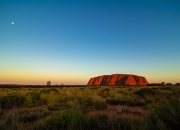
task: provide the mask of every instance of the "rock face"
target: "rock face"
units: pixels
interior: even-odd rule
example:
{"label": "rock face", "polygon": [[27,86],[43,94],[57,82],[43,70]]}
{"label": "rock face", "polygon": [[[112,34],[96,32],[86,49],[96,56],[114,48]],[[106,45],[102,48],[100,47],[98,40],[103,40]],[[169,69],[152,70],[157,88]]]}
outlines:
{"label": "rock face", "polygon": [[147,85],[149,84],[145,77],[135,75],[125,74],[114,74],[112,75],[104,75],[96,77],[91,78],[88,83],[87,85]]}

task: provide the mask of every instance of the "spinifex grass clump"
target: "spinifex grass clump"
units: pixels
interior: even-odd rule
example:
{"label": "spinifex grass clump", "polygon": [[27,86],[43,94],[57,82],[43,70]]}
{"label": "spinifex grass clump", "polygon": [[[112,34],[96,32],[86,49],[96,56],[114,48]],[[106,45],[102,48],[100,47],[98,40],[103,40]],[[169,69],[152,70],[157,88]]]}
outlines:
{"label": "spinifex grass clump", "polygon": [[41,99],[41,96],[42,92],[29,92],[31,93],[27,93],[25,96],[26,100],[24,104],[26,106],[30,106],[30,107],[44,104],[46,103],[46,100]]}
{"label": "spinifex grass clump", "polygon": [[151,114],[150,115],[148,119],[149,125],[152,129],[160,129],[160,128],[176,130],[180,129],[180,101],[176,100],[173,100],[168,103],[156,106],[153,106],[149,105],[148,108]]}
{"label": "spinifex grass clump", "polygon": [[108,130],[109,128],[109,123],[108,125],[109,121],[109,117],[105,114],[100,113],[96,114],[90,115],[89,120],[89,125],[90,123],[89,127],[90,125],[89,129],[94,130]]}
{"label": "spinifex grass clump", "polygon": [[23,129],[23,127],[22,123],[34,123],[35,121],[45,117],[49,114],[49,111],[46,109],[36,109],[32,110],[23,110],[19,112],[13,112],[7,116],[4,120],[5,120],[4,124],[2,124],[2,128],[4,128],[6,130],[19,130]]}
{"label": "spinifex grass clump", "polygon": [[15,107],[23,106],[25,99],[26,98],[22,95],[6,95],[8,96],[0,97],[0,100],[1,108],[5,109],[9,109]]}
{"label": "spinifex grass clump", "polygon": [[18,122],[26,122],[24,123],[28,122],[32,122],[38,120],[38,119],[46,117],[49,113],[49,110],[45,109],[35,109],[33,110],[23,110],[19,112],[16,112],[12,113],[7,117],[5,122],[6,124],[10,124],[15,120]]}
{"label": "spinifex grass clump", "polygon": [[121,98],[108,98],[106,101],[107,104],[114,105],[120,105],[135,106],[142,106],[146,105],[144,100],[139,100],[135,99],[138,97],[134,96],[136,98],[132,99],[127,99],[123,98],[125,99]]}
{"label": "spinifex grass clump", "polygon": [[0,117],[3,113],[3,111],[1,107],[0,110]]}
{"label": "spinifex grass clump", "polygon": [[59,130],[57,129],[64,130],[76,130],[74,129],[80,130],[84,130],[90,127],[87,125],[89,124],[86,115],[79,111],[71,109],[67,109],[67,110],[60,112],[43,122],[41,122],[35,126],[34,126],[33,130]]}
{"label": "spinifex grass clump", "polygon": [[135,92],[135,94],[136,94],[143,97],[146,95],[154,95],[155,94],[155,90],[154,90],[150,88],[141,88],[141,89]]}

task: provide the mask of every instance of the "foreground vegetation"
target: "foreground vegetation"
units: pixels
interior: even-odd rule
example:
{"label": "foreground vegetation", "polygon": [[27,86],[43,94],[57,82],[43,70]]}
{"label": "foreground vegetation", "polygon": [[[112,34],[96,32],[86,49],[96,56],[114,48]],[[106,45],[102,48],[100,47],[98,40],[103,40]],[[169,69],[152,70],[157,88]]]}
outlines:
{"label": "foreground vegetation", "polygon": [[59,129],[64,130],[125,130],[150,130],[155,129],[159,130],[180,129],[180,86],[171,86],[109,86],[69,87],[64,87],[32,88],[21,88],[23,87],[15,88],[0,88],[0,130],[55,130]]}

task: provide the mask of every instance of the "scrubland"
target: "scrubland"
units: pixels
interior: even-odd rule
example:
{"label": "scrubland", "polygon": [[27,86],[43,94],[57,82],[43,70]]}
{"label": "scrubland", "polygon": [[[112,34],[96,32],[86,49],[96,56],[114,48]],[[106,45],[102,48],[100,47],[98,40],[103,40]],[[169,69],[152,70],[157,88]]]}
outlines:
{"label": "scrubland", "polygon": [[171,130],[180,129],[180,86],[98,86],[76,87],[62,87],[64,86],[54,87],[50,87],[44,88],[22,88],[24,87],[16,88],[0,88],[0,130],[153,130]]}

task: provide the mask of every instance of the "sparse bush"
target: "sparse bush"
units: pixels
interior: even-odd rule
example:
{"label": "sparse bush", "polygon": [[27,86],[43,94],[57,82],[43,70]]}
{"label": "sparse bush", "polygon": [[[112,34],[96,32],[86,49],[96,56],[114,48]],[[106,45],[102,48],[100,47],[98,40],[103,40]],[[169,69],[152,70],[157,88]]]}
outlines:
{"label": "sparse bush", "polygon": [[180,86],[180,83],[176,83],[175,85]]}
{"label": "sparse bush", "polygon": [[180,102],[176,100],[173,100],[168,103],[160,106],[148,106],[148,108],[150,111],[151,113],[149,118],[148,116],[149,121],[148,121],[150,125],[151,128],[152,126],[152,129],[163,129],[163,128],[176,130],[180,129],[180,122],[179,124],[180,116]]}
{"label": "sparse bush", "polygon": [[5,123],[2,125],[4,125],[3,127],[8,130],[19,130],[23,129],[22,123],[33,122],[41,118],[42,118],[46,117],[49,113],[49,111],[45,109],[37,109],[33,110],[25,110],[18,112],[14,112],[8,115],[8,117],[6,117]]}
{"label": "sparse bush", "polygon": [[50,93],[50,89],[44,89],[39,92],[41,93]]}
{"label": "sparse bush", "polygon": [[37,124],[33,129],[34,130],[56,130],[60,129],[65,130],[73,130],[75,129],[80,130],[84,130],[88,128],[88,120],[86,116],[86,115],[79,111],[71,109],[67,109],[67,110],[60,112],[50,118],[44,122],[42,123]]}
{"label": "sparse bush", "polygon": [[166,83],[166,86],[172,86],[174,84],[170,83]]}
{"label": "sparse bush", "polygon": [[15,107],[23,106],[25,99],[25,97],[20,95],[6,95],[8,96],[0,97],[0,100],[1,108],[5,109],[9,109]]}
{"label": "sparse bush", "polygon": [[141,88],[141,89],[135,92],[135,94],[143,97],[146,95],[154,95],[156,91],[152,90],[154,89],[148,88]]}
{"label": "sparse bush", "polygon": [[58,110],[67,109],[69,107],[67,103],[61,103],[59,104],[54,104],[48,105],[48,109],[51,110]]}
{"label": "sparse bush", "polygon": [[141,119],[137,119],[125,117],[121,117],[117,119],[114,119],[110,120],[109,124],[110,130],[144,130]]}
{"label": "sparse bush", "polygon": [[106,100],[106,104],[107,103],[111,105],[121,105],[134,106],[139,105],[140,106],[144,106],[145,104],[145,102],[140,101],[142,100],[134,101],[136,100],[123,99],[109,98]]}
{"label": "sparse bush", "polygon": [[1,107],[0,110],[0,117],[3,113],[3,111]]}
{"label": "sparse bush", "polygon": [[105,88],[105,89],[102,90],[104,91],[110,91],[110,89],[109,88]]}
{"label": "sparse bush", "polygon": [[109,123],[108,125],[109,119],[109,117],[105,114],[98,113],[100,114],[95,114],[90,116],[89,121],[90,119],[90,130],[108,130],[109,128],[108,127]]}
{"label": "sparse bush", "polygon": [[161,86],[165,86],[166,85],[165,82],[161,82]]}
{"label": "sparse bush", "polygon": [[97,110],[106,110],[108,106],[108,104],[106,102],[98,100],[94,101],[93,105],[96,109]]}
{"label": "sparse bush", "polygon": [[50,91],[57,92],[58,92],[58,90],[54,88],[51,88]]}
{"label": "sparse bush", "polygon": [[123,99],[125,100],[113,98],[110,98],[106,100],[106,104],[107,103],[111,105],[130,105],[131,103],[131,101],[127,100]]}

